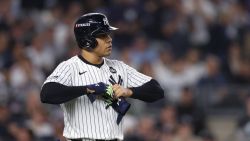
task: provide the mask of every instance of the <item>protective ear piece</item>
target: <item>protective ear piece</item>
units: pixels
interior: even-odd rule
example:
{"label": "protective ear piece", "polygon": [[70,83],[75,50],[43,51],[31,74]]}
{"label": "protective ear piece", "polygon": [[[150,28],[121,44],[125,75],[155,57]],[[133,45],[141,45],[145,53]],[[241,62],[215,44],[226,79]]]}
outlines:
{"label": "protective ear piece", "polygon": [[78,38],[77,40],[78,46],[82,49],[93,49],[97,46],[97,42],[96,39],[90,36],[88,37],[82,38]]}

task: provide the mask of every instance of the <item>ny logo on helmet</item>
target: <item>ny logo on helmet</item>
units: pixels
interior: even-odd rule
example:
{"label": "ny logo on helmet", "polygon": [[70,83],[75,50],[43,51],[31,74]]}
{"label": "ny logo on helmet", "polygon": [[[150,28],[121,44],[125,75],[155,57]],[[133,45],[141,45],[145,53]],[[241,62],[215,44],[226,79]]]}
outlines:
{"label": "ny logo on helmet", "polygon": [[107,18],[103,18],[104,24],[105,25],[109,25]]}

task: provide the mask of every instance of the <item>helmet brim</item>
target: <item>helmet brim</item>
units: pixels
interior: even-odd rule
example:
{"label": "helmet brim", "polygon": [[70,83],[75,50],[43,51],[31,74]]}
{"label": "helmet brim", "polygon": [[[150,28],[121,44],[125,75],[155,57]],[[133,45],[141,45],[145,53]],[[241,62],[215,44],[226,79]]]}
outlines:
{"label": "helmet brim", "polygon": [[100,28],[92,33],[91,35],[95,36],[96,35],[105,33],[103,34],[110,34],[112,30],[113,31],[118,29],[118,28],[110,26],[104,28]]}
{"label": "helmet brim", "polygon": [[111,26],[109,26],[109,30],[117,30],[118,28]]}

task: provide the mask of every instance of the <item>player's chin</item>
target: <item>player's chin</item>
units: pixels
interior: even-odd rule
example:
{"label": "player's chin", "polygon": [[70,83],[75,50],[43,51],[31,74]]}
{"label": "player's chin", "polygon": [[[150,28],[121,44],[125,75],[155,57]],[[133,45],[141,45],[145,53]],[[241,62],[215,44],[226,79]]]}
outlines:
{"label": "player's chin", "polygon": [[105,54],[110,55],[112,52],[112,48],[107,48],[109,49],[105,50]]}
{"label": "player's chin", "polygon": [[111,51],[106,51],[103,55],[104,57],[109,56],[111,55]]}

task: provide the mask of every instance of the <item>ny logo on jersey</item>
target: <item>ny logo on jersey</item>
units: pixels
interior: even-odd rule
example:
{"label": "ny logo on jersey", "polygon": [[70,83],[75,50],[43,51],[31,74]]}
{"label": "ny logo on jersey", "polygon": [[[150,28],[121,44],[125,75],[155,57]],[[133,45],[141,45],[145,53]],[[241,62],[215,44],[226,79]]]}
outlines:
{"label": "ny logo on jersey", "polygon": [[118,81],[115,81],[115,80],[111,74],[109,80],[109,81],[112,85],[117,84],[122,85],[123,81],[123,80],[119,74],[118,77]]}

